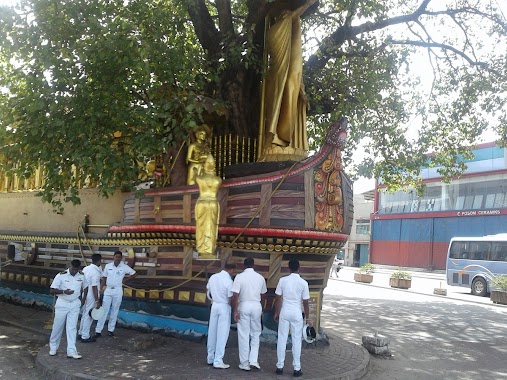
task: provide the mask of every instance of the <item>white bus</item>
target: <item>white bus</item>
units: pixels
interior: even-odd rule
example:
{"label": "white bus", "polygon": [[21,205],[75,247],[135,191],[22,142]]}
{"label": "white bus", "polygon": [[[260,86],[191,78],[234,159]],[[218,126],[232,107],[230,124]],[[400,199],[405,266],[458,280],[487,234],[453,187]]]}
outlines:
{"label": "white bus", "polygon": [[469,287],[474,295],[483,296],[487,295],[490,291],[490,282],[495,275],[507,275],[507,234],[499,234],[480,237],[456,237],[451,239],[448,251],[446,267],[446,272],[447,284],[453,286]]}

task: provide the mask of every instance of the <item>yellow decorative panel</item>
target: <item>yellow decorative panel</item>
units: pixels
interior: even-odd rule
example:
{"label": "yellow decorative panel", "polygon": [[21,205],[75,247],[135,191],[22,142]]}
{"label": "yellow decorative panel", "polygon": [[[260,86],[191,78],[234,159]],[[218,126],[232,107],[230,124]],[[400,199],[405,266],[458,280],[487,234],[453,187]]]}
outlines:
{"label": "yellow decorative panel", "polygon": [[145,294],[146,294],[145,290],[136,290],[136,297],[139,298],[145,298]]}
{"label": "yellow decorative panel", "polygon": [[48,278],[46,277],[41,277],[41,285],[47,285],[48,283]]}
{"label": "yellow decorative panel", "polygon": [[128,297],[132,297],[132,289],[128,288],[124,288],[124,296]]}
{"label": "yellow decorative panel", "polygon": [[18,282],[22,282],[22,275],[20,274],[16,274],[16,281]]}
{"label": "yellow decorative panel", "polygon": [[194,302],[203,303],[207,302],[206,301],[206,294],[201,292],[196,292],[194,295]]}
{"label": "yellow decorative panel", "polygon": [[39,282],[39,277],[37,276],[32,276],[32,283],[34,283],[34,284]]}
{"label": "yellow decorative panel", "polygon": [[1,278],[4,280],[8,279],[7,278],[7,272],[2,272],[1,274]]}
{"label": "yellow decorative panel", "polygon": [[157,291],[149,291],[149,298],[152,299],[158,299],[159,297],[159,292]]}
{"label": "yellow decorative panel", "polygon": [[30,282],[30,275],[24,275],[24,281],[26,282]]}
{"label": "yellow decorative panel", "polygon": [[309,318],[313,323],[316,330],[317,332],[320,326],[321,304],[321,292],[319,291],[311,291],[309,295],[310,295],[309,304],[309,310],[310,314]]}
{"label": "yellow decorative panel", "polygon": [[170,290],[172,291],[164,291],[163,294],[163,299],[167,299],[172,300],[174,299],[174,291]]}
{"label": "yellow decorative panel", "polygon": [[190,301],[190,292],[188,291],[180,291],[179,293],[179,297],[178,297],[180,301]]}

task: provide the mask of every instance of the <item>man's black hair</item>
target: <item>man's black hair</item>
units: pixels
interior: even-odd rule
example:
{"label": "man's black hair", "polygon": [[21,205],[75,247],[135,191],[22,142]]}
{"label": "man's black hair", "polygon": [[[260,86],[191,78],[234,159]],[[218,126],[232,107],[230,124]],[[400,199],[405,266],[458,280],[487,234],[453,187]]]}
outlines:
{"label": "man's black hair", "polygon": [[97,263],[102,259],[102,255],[97,253],[93,253],[91,257],[92,263],[96,264]]}
{"label": "man's black hair", "polygon": [[114,252],[113,257],[118,254],[121,254],[119,255],[123,256],[123,253],[120,251],[118,250]]}
{"label": "man's black hair", "polygon": [[71,267],[76,268],[78,268],[78,270],[81,266],[81,261],[79,259],[75,259],[73,260],[72,260],[70,264],[71,264]]}
{"label": "man's black hair", "polygon": [[300,267],[300,264],[298,260],[297,259],[293,259],[289,261],[288,265],[291,272],[294,273],[298,271]]}
{"label": "man's black hair", "polygon": [[253,268],[254,264],[254,259],[250,257],[246,257],[248,258],[245,258],[244,262],[244,266],[247,268]]}

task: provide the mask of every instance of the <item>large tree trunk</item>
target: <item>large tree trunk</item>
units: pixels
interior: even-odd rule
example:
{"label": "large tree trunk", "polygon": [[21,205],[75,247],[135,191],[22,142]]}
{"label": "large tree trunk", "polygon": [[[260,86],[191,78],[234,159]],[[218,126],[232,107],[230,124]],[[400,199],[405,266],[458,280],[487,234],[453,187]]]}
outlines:
{"label": "large tree trunk", "polygon": [[242,137],[258,138],[261,79],[253,70],[248,70],[243,67],[239,67],[234,70],[231,69],[224,72],[221,79],[221,90],[223,99],[228,103],[229,109],[227,125],[220,129],[226,134],[230,133]]}

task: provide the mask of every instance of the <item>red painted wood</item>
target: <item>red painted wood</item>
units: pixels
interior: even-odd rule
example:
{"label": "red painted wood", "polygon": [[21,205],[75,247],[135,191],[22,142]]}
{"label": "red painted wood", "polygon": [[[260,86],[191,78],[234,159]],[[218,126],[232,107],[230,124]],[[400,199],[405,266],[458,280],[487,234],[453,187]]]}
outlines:
{"label": "red painted wood", "polygon": [[[307,231],[271,228],[250,228],[244,229],[241,227],[236,227],[230,226],[228,227],[219,227],[219,234],[237,234],[241,231],[244,235],[257,236],[279,236],[287,238],[313,239],[335,241],[347,241],[348,235],[337,233],[318,231]],[[195,225],[171,225],[149,224],[138,224],[140,225],[116,226],[111,226],[108,232],[113,233],[129,232],[130,233],[155,232],[174,232],[195,234]]]}
{"label": "red painted wood", "polygon": [[432,266],[436,269],[445,269],[448,243],[415,242],[395,241],[373,241],[370,247],[370,261],[375,264],[399,266],[404,267],[412,267],[427,268]]}

